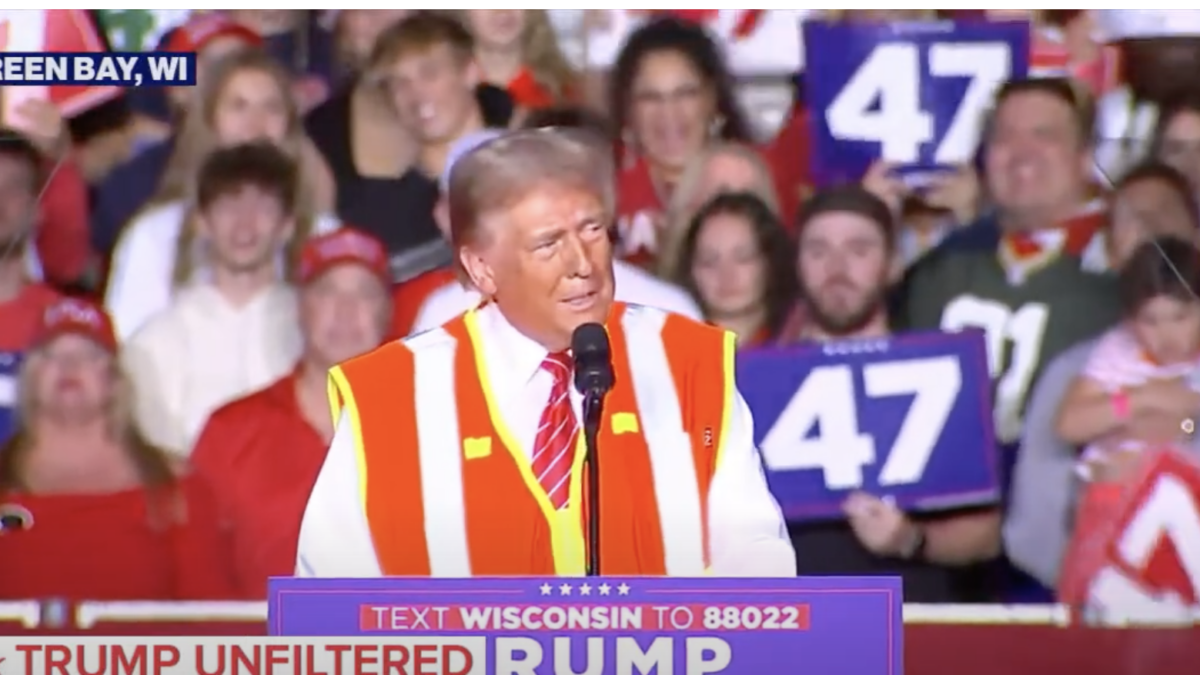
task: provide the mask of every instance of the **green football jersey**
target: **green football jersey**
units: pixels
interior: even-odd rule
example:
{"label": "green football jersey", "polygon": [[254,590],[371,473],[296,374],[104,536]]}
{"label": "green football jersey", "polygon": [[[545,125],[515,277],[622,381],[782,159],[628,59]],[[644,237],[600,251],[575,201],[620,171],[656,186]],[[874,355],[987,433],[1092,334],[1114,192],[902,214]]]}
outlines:
{"label": "green football jersey", "polygon": [[1113,325],[1119,317],[1119,302],[1114,275],[1083,270],[1079,258],[1067,255],[1059,256],[1019,280],[1012,281],[998,258],[996,245],[982,246],[978,239],[973,245],[952,245],[937,251],[914,267],[903,288],[897,324],[912,330],[977,328],[985,331],[990,372],[993,379],[993,401],[997,439],[1005,444],[1019,441],[1027,400],[1044,366],[1065,350]]}

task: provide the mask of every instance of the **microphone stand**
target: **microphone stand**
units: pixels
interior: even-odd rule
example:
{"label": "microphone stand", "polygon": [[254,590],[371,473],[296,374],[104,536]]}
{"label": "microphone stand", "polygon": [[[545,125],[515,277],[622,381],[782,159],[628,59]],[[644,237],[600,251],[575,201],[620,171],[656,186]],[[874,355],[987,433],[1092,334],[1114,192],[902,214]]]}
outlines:
{"label": "microphone stand", "polygon": [[587,502],[588,516],[587,530],[588,550],[587,576],[600,576],[600,547],[599,516],[600,500],[599,461],[597,449],[597,437],[602,415],[604,392],[599,389],[590,389],[583,397],[583,424],[586,450],[585,463],[587,474],[588,498]]}

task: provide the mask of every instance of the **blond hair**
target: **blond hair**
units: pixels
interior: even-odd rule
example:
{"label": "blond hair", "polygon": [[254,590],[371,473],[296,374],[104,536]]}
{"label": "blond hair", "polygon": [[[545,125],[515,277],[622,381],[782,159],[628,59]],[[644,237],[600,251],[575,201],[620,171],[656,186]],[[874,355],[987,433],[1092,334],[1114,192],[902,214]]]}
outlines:
{"label": "blond hair", "polygon": [[[557,101],[572,97],[572,86],[577,83],[580,75],[572,66],[561,49],[556,32],[550,20],[547,10],[532,9],[523,11],[525,24],[519,38],[522,61],[536,83],[542,87]],[[454,10],[455,16],[463,25],[469,27],[470,23],[467,13],[472,10]]]}
{"label": "blond hair", "polygon": [[521,39],[523,59],[535,81],[544,88],[557,100],[573,96],[572,87],[580,77],[562,51],[555,31],[550,21],[547,10],[541,9],[525,10],[526,23]]}
{"label": "blond hair", "polygon": [[[186,519],[185,505],[178,490],[178,468],[166,452],[150,443],[136,426],[133,413],[133,386],[114,353],[111,363],[114,390],[106,411],[109,437],[122,446],[135,466],[143,486],[153,492],[156,498],[150,504],[149,516],[152,525],[159,527]],[[21,366],[18,377],[17,396],[18,404],[13,413],[14,423],[13,434],[0,448],[0,493],[27,489],[22,472],[22,464],[37,442],[37,428],[30,422],[37,417],[40,403],[34,395],[33,381],[41,361],[41,349],[33,351]]]}
{"label": "blond hair", "polygon": [[[451,169],[448,197],[452,242],[456,250],[476,242],[482,220],[488,215],[514,205],[539,187],[550,184],[575,187],[598,195],[610,219],[615,209],[615,184],[612,154],[598,135],[585,129],[548,128],[513,131],[483,144],[456,161]],[[460,277],[466,278],[460,266]]]}
{"label": "blond hair", "polygon": [[184,200],[186,205],[183,223],[176,245],[172,278],[173,285],[177,287],[191,280],[197,265],[204,263],[196,241],[196,208],[194,191],[199,168],[211,152],[219,146],[213,126],[217,107],[224,92],[235,76],[244,72],[259,72],[269,75],[279,88],[287,107],[287,131],[281,147],[292,158],[302,163],[298,175],[299,187],[294,211],[296,215],[296,233],[289,245],[287,259],[289,266],[294,262],[299,247],[312,231],[315,214],[315,190],[304,188],[317,183],[318,168],[303,161],[306,138],[300,115],[290,92],[290,77],[284,69],[268,55],[258,50],[248,50],[233,54],[219,62],[198,93],[197,108],[187,116],[180,131],[174,152],[169,160],[157,193],[148,206]]}
{"label": "blond hair", "polygon": [[697,202],[698,193],[706,169],[710,161],[719,156],[730,156],[743,160],[754,167],[759,179],[748,191],[761,198],[777,216],[780,211],[778,197],[770,168],[756,150],[744,144],[735,142],[717,142],[709,145],[686,165],[672,193],[664,215],[665,225],[659,235],[658,255],[656,261],[656,273],[663,278],[670,278],[677,269],[690,221],[703,204]]}

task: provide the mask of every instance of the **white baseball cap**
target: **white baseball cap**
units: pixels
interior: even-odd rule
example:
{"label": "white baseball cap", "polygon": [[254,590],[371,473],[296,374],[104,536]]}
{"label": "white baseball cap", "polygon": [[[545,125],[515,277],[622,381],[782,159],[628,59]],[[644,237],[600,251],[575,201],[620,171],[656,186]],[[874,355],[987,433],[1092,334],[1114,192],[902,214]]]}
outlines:
{"label": "white baseball cap", "polygon": [[1119,9],[1117,10],[1095,10],[1098,31],[1105,42],[1115,42],[1127,39],[1167,37],[1177,37],[1200,36],[1200,10],[1174,9],[1170,10],[1136,9]]}
{"label": "white baseball cap", "polygon": [[504,135],[503,130],[489,128],[470,133],[456,140],[449,149],[444,168],[439,180],[439,187],[443,195],[448,193],[451,174],[454,166],[459,160],[479,147]]}

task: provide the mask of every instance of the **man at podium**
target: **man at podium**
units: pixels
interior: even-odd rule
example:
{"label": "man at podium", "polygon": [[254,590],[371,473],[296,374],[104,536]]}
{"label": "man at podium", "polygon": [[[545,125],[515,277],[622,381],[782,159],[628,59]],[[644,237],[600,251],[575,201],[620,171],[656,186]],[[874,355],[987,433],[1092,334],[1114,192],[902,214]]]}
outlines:
{"label": "man at podium", "polygon": [[[460,277],[483,295],[483,304],[439,327],[389,344],[330,370],[330,393],[338,428],[306,509],[298,547],[297,575],[315,577],[548,575],[579,576],[587,571],[589,505],[598,511],[598,572],[606,575],[731,576],[795,576],[795,559],[778,506],[767,488],[753,440],[751,414],[734,384],[733,334],[655,309],[613,301],[611,228],[614,211],[612,152],[582,130],[541,129],[508,133],[466,154],[452,168],[448,200]],[[595,427],[599,461],[597,500],[588,495],[582,425],[584,401],[572,380],[583,353],[579,328],[592,323],[603,341],[612,380]]]}

